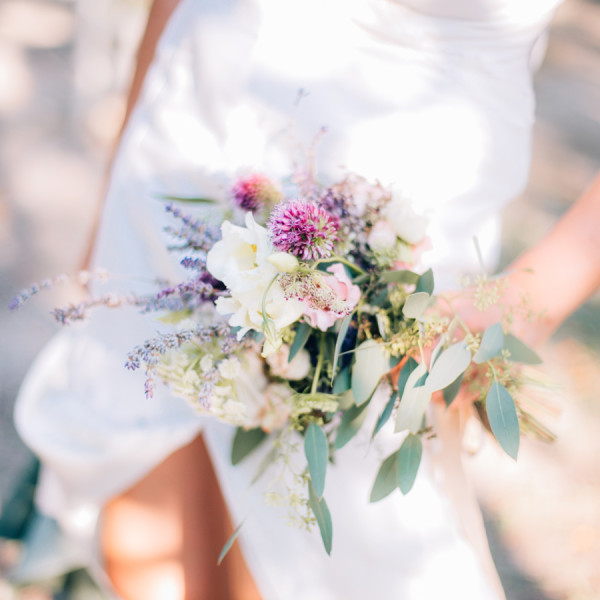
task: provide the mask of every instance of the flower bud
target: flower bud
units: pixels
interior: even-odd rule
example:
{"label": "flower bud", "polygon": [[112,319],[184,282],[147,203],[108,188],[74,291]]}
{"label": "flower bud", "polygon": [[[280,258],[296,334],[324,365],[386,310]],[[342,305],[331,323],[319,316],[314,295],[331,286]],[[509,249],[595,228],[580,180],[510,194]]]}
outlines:
{"label": "flower bud", "polygon": [[291,254],[284,252],[275,252],[265,259],[274,266],[280,272],[286,272],[291,273],[297,270],[299,263],[298,259]]}

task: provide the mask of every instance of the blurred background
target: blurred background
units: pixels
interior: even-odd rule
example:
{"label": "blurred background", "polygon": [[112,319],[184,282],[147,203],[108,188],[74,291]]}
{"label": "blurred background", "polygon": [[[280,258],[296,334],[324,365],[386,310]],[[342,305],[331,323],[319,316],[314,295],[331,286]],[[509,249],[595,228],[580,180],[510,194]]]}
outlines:
{"label": "blurred background", "polygon": [[[149,0],[0,0],[0,499],[4,504],[32,459],[13,430],[12,411],[15,395],[29,363],[57,327],[47,313],[70,296],[69,288],[43,294],[23,311],[11,314],[6,307],[20,289],[51,274],[76,271],[80,265],[111,149],[121,123],[137,43],[144,27]],[[544,416],[559,440],[552,445],[526,440],[517,465],[497,451],[493,444],[476,440],[477,452],[467,462],[485,512],[494,554],[509,600],[600,600],[600,297],[594,297],[566,323],[543,352],[548,370],[562,390]],[[531,180],[525,193],[507,209],[503,263],[540,239],[590,182],[600,165],[600,3],[596,0],[565,0],[551,26],[545,60],[535,78],[538,103]],[[42,600],[52,597],[44,587],[30,586],[14,592],[0,577],[0,600]],[[0,573],[14,562],[20,548],[13,543],[0,541]],[[71,597],[80,600],[100,598],[84,586]]]}

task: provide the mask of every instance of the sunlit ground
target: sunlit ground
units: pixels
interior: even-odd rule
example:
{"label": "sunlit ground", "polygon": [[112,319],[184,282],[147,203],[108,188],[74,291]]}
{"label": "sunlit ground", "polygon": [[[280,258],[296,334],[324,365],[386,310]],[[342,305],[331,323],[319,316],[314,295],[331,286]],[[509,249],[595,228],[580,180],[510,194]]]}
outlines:
{"label": "sunlit ground", "polygon": [[[50,274],[76,271],[84,247],[111,143],[118,131],[133,50],[143,22],[144,0],[0,0],[0,306],[7,306],[15,291]],[[552,446],[526,441],[516,466],[488,442],[468,464],[489,520],[498,564],[510,600],[597,600],[600,596],[600,378],[600,303],[593,299],[566,324],[544,352],[548,369],[563,388],[546,417],[559,440]],[[531,183],[525,195],[507,210],[504,263],[540,238],[586,186],[600,165],[600,4],[587,0],[567,0],[554,21],[546,62],[537,76],[538,109]],[[14,396],[30,360],[55,329],[46,312],[70,294],[69,290],[52,292],[32,303],[26,312],[12,314],[0,309],[0,491],[3,499],[29,458],[12,429],[11,413]],[[0,580],[0,600],[48,598],[45,591],[31,587],[15,596]],[[14,560],[14,546],[0,547],[0,565]]]}

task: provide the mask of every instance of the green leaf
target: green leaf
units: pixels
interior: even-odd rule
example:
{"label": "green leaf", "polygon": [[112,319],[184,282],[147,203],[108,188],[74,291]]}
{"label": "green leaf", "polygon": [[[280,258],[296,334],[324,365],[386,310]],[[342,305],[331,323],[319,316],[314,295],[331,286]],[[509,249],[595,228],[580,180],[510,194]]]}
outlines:
{"label": "green leaf", "polygon": [[404,356],[400,355],[398,356],[390,356],[389,364],[389,368],[392,369],[398,365],[401,361],[403,357]]}
{"label": "green leaf", "polygon": [[431,394],[448,386],[462,373],[467,369],[471,361],[471,354],[464,341],[462,341],[452,345],[440,354],[431,369],[425,385]]}
{"label": "green leaf", "polygon": [[304,445],[305,454],[307,459],[309,471],[314,489],[318,497],[321,498],[323,494],[325,485],[325,480],[328,458],[328,444],[326,435],[320,427],[313,422],[311,422],[305,434]]}
{"label": "green leaf", "polygon": [[252,479],[251,484],[253,484],[257,482],[271,465],[274,464],[277,458],[279,451],[277,447],[272,447],[265,455],[262,459],[260,464],[257,470]]}
{"label": "green leaf", "polygon": [[387,341],[389,332],[387,330],[386,320],[384,317],[384,313],[378,311],[375,316],[379,333],[384,340]]}
{"label": "green leaf", "polygon": [[420,364],[410,375],[407,382],[397,410],[396,418],[395,431],[399,432],[407,429],[416,434],[421,428],[422,421],[424,413],[431,396],[431,394],[427,387],[419,385],[421,379],[426,373],[426,368],[424,364]]}
{"label": "green leaf", "polygon": [[352,319],[352,314],[349,314],[342,320],[336,341],[332,363],[333,366],[332,371],[332,383],[337,371],[337,366],[339,355],[349,327]]}
{"label": "green leaf", "polygon": [[495,381],[488,392],[486,399],[486,410],[489,422],[493,433],[500,445],[510,457],[516,460],[518,453],[520,438],[520,432],[519,423],[514,402],[510,394],[503,385]]}
{"label": "green leaf", "polygon": [[312,484],[309,480],[308,484],[309,488],[309,503],[317,522],[325,549],[328,555],[330,555],[332,547],[332,522],[329,510],[324,498],[319,498],[316,493]]}
{"label": "green leaf", "polygon": [[414,284],[418,283],[419,278],[418,274],[408,270],[397,270],[395,271],[386,271],[381,274],[380,281],[383,283]]}
{"label": "green leaf", "polygon": [[369,303],[373,306],[382,307],[388,302],[389,298],[389,294],[387,288],[383,288],[374,298],[372,298]]}
{"label": "green leaf", "polygon": [[228,553],[231,548],[236,540],[241,530],[241,528],[244,523],[244,520],[238,526],[230,537],[225,544],[218,558],[217,565],[220,565],[223,560]]}
{"label": "green leaf", "polygon": [[473,362],[480,364],[489,360],[499,355],[503,349],[504,341],[504,336],[501,324],[500,323],[496,323],[491,325],[484,331],[480,345],[473,358]]}
{"label": "green leaf", "polygon": [[368,405],[368,403],[364,403],[360,406],[354,405],[344,412],[339,426],[337,432],[336,438],[333,446],[337,449],[342,448],[345,444],[353,438],[360,429],[365,419],[367,412],[365,409]]}
{"label": "green leaf", "polygon": [[268,435],[261,429],[257,428],[247,430],[243,428],[238,427],[235,433],[232,445],[231,458],[232,465],[236,465],[258,446]]}
{"label": "green leaf", "polygon": [[292,346],[291,344],[288,360],[288,362],[291,362],[298,352],[303,349],[313,329],[306,323],[300,323],[296,332]]}
{"label": "green leaf", "polygon": [[506,334],[504,337],[504,348],[510,352],[510,361],[533,365],[542,363],[542,360],[539,355],[517,337],[511,334]]}
{"label": "green leaf", "polygon": [[372,439],[376,435],[390,418],[396,401],[398,397],[398,393],[395,391],[391,394],[390,398],[386,404],[382,413],[378,419],[372,435]]}
{"label": "green leaf", "polygon": [[461,388],[462,383],[464,376],[464,372],[448,386],[443,389],[443,397],[446,407],[450,406],[457,396]]}
{"label": "green leaf", "polygon": [[432,268],[428,270],[420,276],[415,289],[415,292],[424,292],[432,296],[434,288],[434,280]]}
{"label": "green leaf", "polygon": [[190,203],[213,204],[217,204],[217,201],[213,199],[200,197],[185,197],[170,195],[160,195],[159,197],[164,200],[177,201],[177,202]]}
{"label": "green leaf", "polygon": [[402,310],[404,316],[408,318],[417,319],[422,316],[428,306],[431,299],[430,295],[424,292],[416,292],[407,297]]}
{"label": "green leaf", "polygon": [[410,375],[419,365],[419,364],[413,357],[409,357],[399,373],[398,381],[397,385],[399,397],[402,397],[408,379]]}
{"label": "green leaf", "polygon": [[448,337],[444,333],[440,338],[438,342],[432,351],[429,361],[429,365],[430,371],[435,363],[435,362],[446,345]]}
{"label": "green leaf", "polygon": [[412,488],[420,465],[422,454],[422,445],[420,437],[417,435],[409,434],[404,441],[398,453],[397,470],[398,485],[403,494],[407,494]]}
{"label": "green leaf", "polygon": [[338,374],[334,381],[332,389],[332,394],[338,395],[343,393],[351,389],[351,377],[350,366],[348,365],[341,370]]}
{"label": "green leaf", "polygon": [[398,450],[384,460],[377,474],[370,496],[370,503],[377,502],[392,493],[398,486]]}
{"label": "green leaf", "polygon": [[170,311],[159,317],[156,319],[159,321],[166,324],[176,324],[185,319],[189,318],[192,314],[193,311],[189,309],[182,309],[184,310]]}
{"label": "green leaf", "polygon": [[382,376],[389,371],[388,362],[383,345],[372,339],[369,339],[360,344],[355,351],[355,362],[352,369],[351,381],[354,398],[357,405],[361,405],[369,399],[378,385]]}

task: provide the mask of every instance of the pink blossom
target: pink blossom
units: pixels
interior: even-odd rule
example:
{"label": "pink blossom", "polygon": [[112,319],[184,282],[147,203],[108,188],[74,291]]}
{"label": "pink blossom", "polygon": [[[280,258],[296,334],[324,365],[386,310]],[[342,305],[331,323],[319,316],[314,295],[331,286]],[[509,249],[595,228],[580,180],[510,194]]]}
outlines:
{"label": "pink blossom", "polygon": [[324,277],[324,281],[345,305],[345,310],[341,312],[316,309],[312,307],[308,298],[304,300],[305,306],[304,313],[310,320],[311,326],[319,329],[325,331],[330,327],[339,319],[351,313],[351,312],[357,304],[360,298],[360,288],[352,283],[347,275],[343,265],[339,263],[335,263],[326,270],[333,275]]}
{"label": "pink blossom", "polygon": [[274,185],[266,176],[259,174],[253,174],[247,177],[239,179],[232,188],[231,193],[237,205],[244,210],[255,213],[265,207],[274,204],[279,201],[280,194]]}

